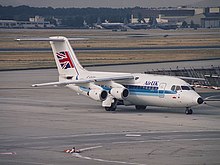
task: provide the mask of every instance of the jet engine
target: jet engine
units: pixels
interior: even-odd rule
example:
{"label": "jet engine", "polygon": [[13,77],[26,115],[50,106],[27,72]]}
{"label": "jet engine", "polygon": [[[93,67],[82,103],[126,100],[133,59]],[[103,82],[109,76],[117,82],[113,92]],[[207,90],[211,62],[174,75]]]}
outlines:
{"label": "jet engine", "polygon": [[88,96],[94,100],[98,101],[102,101],[106,100],[107,96],[108,96],[108,92],[104,90],[90,90],[87,94]]}
{"label": "jet engine", "polygon": [[110,90],[110,94],[116,98],[117,99],[122,100],[126,99],[129,95],[129,90],[126,88],[113,88]]}

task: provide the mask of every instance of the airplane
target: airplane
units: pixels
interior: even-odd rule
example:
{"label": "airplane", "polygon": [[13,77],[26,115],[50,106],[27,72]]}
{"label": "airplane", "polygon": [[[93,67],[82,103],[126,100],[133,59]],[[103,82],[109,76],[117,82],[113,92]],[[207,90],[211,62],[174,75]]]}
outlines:
{"label": "airplane", "polygon": [[108,29],[121,29],[125,28],[124,25],[124,23],[110,23],[107,21],[104,22],[106,23],[102,23],[100,24],[103,28]]}
{"label": "airplane", "polygon": [[101,23],[101,20],[99,19],[96,21],[98,22],[93,25],[98,29],[104,29],[102,28],[107,29],[113,29],[113,30],[117,29],[122,30],[127,29],[127,28],[124,23],[118,23],[120,22],[115,23],[111,23],[106,20],[105,21],[104,23]]}
{"label": "airplane", "polygon": [[145,23],[130,23],[126,25],[128,26],[128,27],[135,30],[146,29],[144,30],[149,29],[151,28],[149,24]]}
{"label": "airplane", "polygon": [[174,24],[158,24],[157,27],[164,30],[176,30],[178,27],[178,25]]}
{"label": "airplane", "polygon": [[19,41],[49,41],[51,45],[59,75],[59,81],[32,85],[33,87],[52,86],[65,86],[77,92],[78,93],[100,102],[106,111],[115,111],[118,105],[134,106],[139,110],[144,110],[148,106],[168,107],[181,108],[186,108],[185,113],[189,115],[193,113],[192,107],[202,104],[204,102],[201,96],[186,83],[183,79],[189,79],[191,78],[184,77],[180,78],[171,76],[149,74],[133,73],[102,72],[93,71],[89,71],[82,67],[75,54],[69,42],[69,40],[81,40],[76,38],[71,39],[61,36],[54,36],[49,38],[23,39],[16,39]]}
{"label": "airplane", "polygon": [[175,30],[179,27],[178,26],[177,24],[169,23],[168,20],[162,19],[161,20],[161,16],[160,14],[159,18],[151,17],[148,22],[149,25],[150,23],[151,28],[157,28],[165,30]]}

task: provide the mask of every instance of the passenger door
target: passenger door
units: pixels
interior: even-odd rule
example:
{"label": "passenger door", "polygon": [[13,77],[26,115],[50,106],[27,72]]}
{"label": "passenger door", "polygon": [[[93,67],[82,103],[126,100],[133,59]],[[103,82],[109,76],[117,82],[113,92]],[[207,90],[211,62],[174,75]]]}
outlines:
{"label": "passenger door", "polygon": [[160,98],[164,98],[165,94],[165,89],[167,84],[165,83],[160,83],[158,91],[158,95]]}

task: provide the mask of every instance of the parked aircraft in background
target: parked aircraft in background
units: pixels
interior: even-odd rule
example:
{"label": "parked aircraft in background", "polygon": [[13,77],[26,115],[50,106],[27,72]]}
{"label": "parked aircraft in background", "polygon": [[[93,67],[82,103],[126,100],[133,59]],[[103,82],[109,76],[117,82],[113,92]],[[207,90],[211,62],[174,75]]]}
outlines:
{"label": "parked aircraft in background", "polygon": [[[179,107],[186,108],[185,114],[193,114],[191,107],[196,106],[203,103],[203,99],[192,89],[188,83],[181,79],[176,77],[149,74],[104,72],[89,71],[83,68],[80,64],[67,38],[60,36],[56,36],[45,39],[23,39],[27,41],[33,40],[36,41],[50,41],[53,53],[59,73],[59,81],[32,85],[33,87],[50,86],[58,85],[59,86],[66,86],[71,89],[94,100],[101,102],[106,111],[115,111],[118,105],[122,105],[129,106],[134,105],[138,109],[144,109],[148,106],[171,107]],[[22,39],[17,40],[22,41]]]}
{"label": "parked aircraft in background", "polygon": [[151,27],[149,24],[145,23],[130,23],[126,25],[128,26],[128,27],[135,30],[144,29],[150,29]]}
{"label": "parked aircraft in background", "polygon": [[99,21],[95,24],[94,25],[95,28],[100,29],[105,29],[120,30],[135,29],[133,30],[146,29],[152,29],[159,28],[164,30],[177,29],[178,27],[178,25],[166,22],[161,21],[161,19],[159,18],[155,18],[151,17],[147,22],[143,21],[136,23],[109,23],[106,19],[104,24]]}
{"label": "parked aircraft in background", "polygon": [[101,26],[106,29],[121,29],[125,28],[124,23],[110,23],[106,20],[105,19],[105,23],[101,23]]}
{"label": "parked aircraft in background", "polygon": [[148,23],[149,24],[151,28],[157,28],[165,30],[169,30],[173,29],[174,30],[178,28],[178,25],[173,23],[169,23],[167,20],[167,22],[159,17],[159,18],[152,17],[152,19],[151,17]]}
{"label": "parked aircraft in background", "polygon": [[178,25],[174,24],[158,24],[157,27],[164,30],[169,30],[173,29],[174,30],[178,28]]}
{"label": "parked aircraft in background", "polygon": [[100,19],[99,18],[96,24],[94,24],[94,28],[95,27],[99,29],[104,29],[102,28],[107,29],[127,29],[127,28],[124,23],[110,23],[106,20],[105,19],[105,23],[101,23]]}

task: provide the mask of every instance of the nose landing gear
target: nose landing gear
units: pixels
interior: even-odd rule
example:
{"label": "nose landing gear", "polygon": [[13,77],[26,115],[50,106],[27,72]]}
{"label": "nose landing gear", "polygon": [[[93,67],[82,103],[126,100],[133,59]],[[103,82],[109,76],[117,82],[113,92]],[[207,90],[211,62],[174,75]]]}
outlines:
{"label": "nose landing gear", "polygon": [[187,107],[185,111],[186,116],[187,115],[189,115],[193,114],[193,110],[188,107]]}

